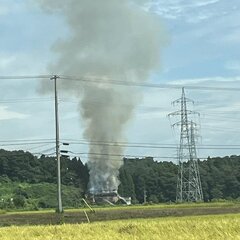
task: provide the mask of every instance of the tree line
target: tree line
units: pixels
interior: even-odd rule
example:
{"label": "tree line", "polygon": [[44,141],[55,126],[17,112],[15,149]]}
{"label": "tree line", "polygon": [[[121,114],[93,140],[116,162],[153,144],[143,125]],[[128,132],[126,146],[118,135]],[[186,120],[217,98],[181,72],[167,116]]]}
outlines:
{"label": "tree line", "polygon": [[[23,200],[30,200],[35,197],[33,190],[29,190],[29,186],[38,186],[36,191],[43,198],[43,194],[48,194],[44,188],[50,188],[51,196],[57,182],[57,166],[55,158],[43,155],[39,157],[35,156],[29,152],[19,151],[7,151],[2,149],[0,152],[0,187],[0,198],[7,195],[10,200],[12,194],[14,194],[14,199],[20,200],[14,205],[21,205],[25,204]],[[174,202],[176,195],[176,188],[178,165],[170,161],[156,161],[151,157],[141,159],[136,158],[132,159],[123,158],[123,165],[119,171],[119,178],[121,182],[118,191],[120,195],[127,197],[131,197],[134,203],[144,203],[144,194],[148,202],[156,203],[161,202]],[[218,199],[240,199],[240,156],[232,156],[209,158],[203,161],[199,161],[199,167],[204,198],[204,201],[212,201]],[[87,193],[87,189],[89,178],[89,172],[87,163],[83,163],[80,158],[73,158],[61,157],[61,169],[63,189],[66,191],[66,200],[69,206],[72,205]],[[52,207],[48,202],[55,202],[48,198],[48,199],[36,202],[36,206],[45,207]],[[6,194],[7,189],[3,187],[4,183],[14,187],[14,192]],[[17,187],[12,183],[18,183]],[[51,198],[55,198],[54,194]]]}

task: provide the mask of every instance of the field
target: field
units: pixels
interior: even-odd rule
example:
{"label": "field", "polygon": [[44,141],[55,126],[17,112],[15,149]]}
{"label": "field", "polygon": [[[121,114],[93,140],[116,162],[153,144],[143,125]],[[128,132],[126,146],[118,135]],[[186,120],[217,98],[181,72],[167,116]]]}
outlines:
{"label": "field", "polygon": [[150,218],[173,217],[193,216],[208,215],[227,214],[240,213],[240,202],[223,202],[221,203],[207,203],[185,204],[172,204],[168,205],[164,204],[144,206],[126,206],[104,207],[94,207],[95,212],[93,213],[85,208],[65,210],[63,214],[56,214],[54,210],[15,212],[0,212],[0,226],[5,227],[14,225],[18,226],[23,225],[43,225],[72,224],[87,223],[89,218],[90,222],[108,221],[112,220],[131,219]]}
{"label": "field", "polygon": [[23,226],[19,227],[15,226],[2,228],[0,230],[0,240],[51,240],[55,239],[70,240],[85,239],[83,240],[104,239],[104,240],[111,239],[131,240],[134,239],[159,239],[163,240],[167,239],[198,240],[208,239],[215,240],[235,240],[240,239],[240,214],[232,214],[228,215],[197,216],[179,217],[170,217],[150,219],[143,219],[123,220],[99,222],[88,224],[66,224],[55,226]]}
{"label": "field", "polygon": [[[202,239],[219,240],[235,240],[240,239],[240,202],[219,202],[215,203],[176,204],[165,205],[167,204],[139,206],[94,207],[95,212],[91,213],[88,209],[68,209],[62,214],[57,214],[52,210],[21,212],[0,212],[0,240],[53,240],[57,239],[68,240],[82,239],[86,240],[99,239],[119,239],[123,240],[138,239],[158,239],[163,240],[167,239],[198,240]],[[89,223],[85,214],[86,212],[91,223]]]}

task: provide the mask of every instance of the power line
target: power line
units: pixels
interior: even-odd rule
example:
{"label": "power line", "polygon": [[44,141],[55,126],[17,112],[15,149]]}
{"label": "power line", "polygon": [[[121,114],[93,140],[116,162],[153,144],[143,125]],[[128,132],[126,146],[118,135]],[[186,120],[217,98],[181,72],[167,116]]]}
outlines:
{"label": "power line", "polygon": [[[83,155],[103,156],[108,156],[112,159],[108,158],[101,157],[101,160],[121,161],[124,159],[132,158],[139,159],[151,158],[156,159],[171,159],[175,160],[179,158],[175,156],[163,156],[145,155],[141,155],[135,154],[137,155],[131,154],[113,154],[95,153],[80,152],[82,153],[69,152],[72,154],[74,154],[70,156],[78,157],[81,159],[88,159],[90,158]],[[197,159],[201,160],[204,160],[208,158],[209,157],[202,157]],[[119,157],[122,157],[122,159],[119,159]],[[116,157],[117,158],[112,158],[114,157]]]}
{"label": "power line", "polygon": [[0,100],[0,103],[26,103],[41,102],[46,102],[53,101],[53,98],[22,98],[20,99],[6,99]]}
{"label": "power line", "polygon": [[[128,145],[126,146],[133,145],[141,145],[150,146],[148,145],[157,146],[175,146],[178,144],[172,143],[165,143],[147,142],[143,142],[115,141],[104,141],[90,140],[69,138],[63,138],[62,140],[61,138],[61,143],[67,142],[70,144],[93,144],[91,143],[98,144],[102,144],[117,145],[115,146],[122,145]],[[55,139],[53,138],[40,138],[38,139],[24,139],[4,140],[0,140],[0,144],[3,143],[19,143],[28,144],[29,142],[38,144],[36,143],[42,144],[47,143],[45,144],[55,143]],[[200,146],[204,147],[217,146],[221,147],[228,146],[232,147],[235,146],[240,146],[240,144],[206,144],[208,145],[203,144]]]}
{"label": "power line", "polygon": [[[120,141],[108,141],[88,140],[82,139],[64,138],[66,139],[62,139],[62,141],[65,141],[71,144],[78,143],[82,143],[86,144],[91,143],[110,144],[119,145],[119,144],[128,145],[145,145],[162,146],[175,146],[179,144],[171,143],[165,143],[147,142],[138,142]],[[209,144],[207,145],[200,145],[203,146],[240,146],[240,144],[224,145],[226,144]]]}
{"label": "power line", "polygon": [[[15,103],[24,102],[28,103],[37,102],[49,102],[54,100],[54,98],[10,98],[8,99],[4,99],[0,100],[0,103]],[[236,118],[236,111],[229,111],[229,110],[224,112],[222,111],[218,111],[210,109],[211,111],[211,113],[207,113],[207,111],[208,110],[204,109],[204,114],[202,114],[202,118],[206,119],[205,118],[205,116],[215,116],[228,114],[232,114],[234,118],[229,117],[227,118],[229,119],[238,119],[240,118]],[[160,106],[153,106],[139,105],[135,108],[137,109],[146,112],[150,112],[148,111],[155,112],[159,112],[160,110],[165,111],[169,110],[168,109],[168,108],[163,106],[159,107]],[[59,101],[65,103],[67,102],[74,103],[78,104],[80,102],[76,101],[73,101],[74,98],[59,98]],[[93,105],[96,103],[97,105],[101,104],[100,97],[98,100],[97,98],[94,100],[92,100],[87,103]],[[127,104],[118,104],[118,106],[123,107],[128,107],[131,105]],[[222,117],[220,118],[226,118],[228,117]],[[239,113],[240,115],[240,110]]]}
{"label": "power line", "polygon": [[[41,148],[51,145],[48,143],[47,144],[43,144],[39,146],[31,147],[33,148],[28,148],[28,151],[30,151]],[[49,151],[49,149],[45,149],[47,150],[41,150],[45,152],[48,151]],[[55,148],[50,148],[50,150],[54,149]]]}
{"label": "power line", "polygon": [[[119,147],[133,148],[154,149],[176,149],[178,148],[177,144],[165,143],[152,143],[128,142],[115,142],[99,141],[95,141],[75,140],[63,139],[60,143],[67,142],[72,145],[93,145],[98,146]],[[18,146],[35,145],[44,144],[43,146],[56,143],[55,142],[54,139],[46,139],[49,141],[44,141],[45,139],[39,139],[41,140],[35,139],[31,140],[0,140],[0,146]],[[211,150],[239,150],[240,148],[240,144],[209,144],[207,145],[201,145],[197,148],[199,149],[206,150],[206,149]],[[36,147],[38,148],[43,147],[41,146]]]}
{"label": "power line", "polygon": [[[137,145],[135,144],[128,144],[114,143],[97,142],[99,143],[89,142],[69,142],[69,144],[89,145],[101,146],[116,147],[137,148],[141,148],[146,149],[146,148],[153,149],[176,149],[178,148],[177,144],[159,144],[161,145],[155,144],[150,144],[146,145],[142,144]],[[231,150],[235,149],[238,150],[240,149],[240,145],[202,145],[197,148],[199,149],[216,149]]]}
{"label": "power line", "polygon": [[[70,157],[79,157],[80,159],[84,159],[86,160],[90,158],[88,157],[83,156],[86,155],[101,156],[101,160],[109,160],[109,158],[104,158],[104,156],[108,156],[111,157],[111,161],[123,161],[126,157],[126,159],[130,158],[139,159],[151,158],[156,159],[170,159],[174,160],[179,159],[175,156],[159,156],[149,155],[129,154],[110,154],[91,152],[93,153],[83,152],[75,152],[69,151],[70,155]],[[39,155],[51,156],[54,155],[53,157],[55,157],[56,152],[55,151],[50,153],[45,153],[45,151],[38,152],[34,152],[32,153],[28,151],[26,151],[23,153],[13,153],[18,151],[16,150],[12,152],[10,152],[10,155],[3,154],[2,155],[0,151],[0,158],[3,157],[22,156],[27,155],[25,154],[30,154],[34,156]],[[205,160],[209,157],[200,157],[197,159],[201,160]],[[123,159],[119,159],[120,156]],[[47,149],[50,150],[55,148],[50,148],[52,149]],[[213,156],[212,159],[214,158]]]}
{"label": "power line", "polygon": [[30,79],[49,79],[53,76],[51,75],[17,75],[13,76],[0,76],[0,80],[15,80]]}
{"label": "power line", "polygon": [[10,143],[6,144],[8,143],[0,144],[1,148],[3,146],[16,146],[31,145],[44,144],[48,144],[46,143],[51,144],[55,142],[53,141],[49,142],[31,142],[17,143]]}
{"label": "power line", "polygon": [[55,141],[55,139],[53,138],[41,138],[39,139],[21,139],[7,140],[0,140],[0,144],[2,142],[37,142],[35,141],[39,142],[46,141],[46,142],[51,141]]}
{"label": "power line", "polygon": [[[237,92],[240,91],[240,88],[222,87],[215,87],[199,86],[201,85],[196,86],[184,84],[166,84],[146,83],[141,83],[125,81],[110,78],[104,77],[96,77],[72,76],[58,75],[59,78],[65,80],[80,82],[91,83],[111,84],[116,85],[124,86],[139,87],[155,88],[162,89],[181,89],[184,85],[185,89],[196,90],[205,90],[210,91],[208,90],[219,91],[233,91]],[[12,80],[31,79],[49,79],[54,75],[34,75],[30,76],[26,75],[20,75],[18,76],[0,76],[1,81],[2,80]]]}
{"label": "power line", "polygon": [[[109,78],[89,77],[82,77],[64,76],[60,76],[61,79],[66,80],[83,82],[88,83],[92,83],[109,84],[125,86],[138,87],[158,88],[163,89],[182,89],[183,85],[171,84],[163,84],[147,83],[127,82],[129,81],[114,80]],[[219,87],[214,87],[198,86],[188,85],[184,85],[185,90],[186,89],[197,90],[202,90],[231,91],[240,91],[240,88],[236,88],[224,87],[225,88]]]}

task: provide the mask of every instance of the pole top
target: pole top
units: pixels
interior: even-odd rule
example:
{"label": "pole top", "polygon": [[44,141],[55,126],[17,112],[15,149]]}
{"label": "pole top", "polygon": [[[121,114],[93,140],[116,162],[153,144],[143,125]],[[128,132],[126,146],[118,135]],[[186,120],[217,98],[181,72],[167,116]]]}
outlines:
{"label": "pole top", "polygon": [[51,80],[55,80],[61,77],[58,75],[54,75],[49,79]]}

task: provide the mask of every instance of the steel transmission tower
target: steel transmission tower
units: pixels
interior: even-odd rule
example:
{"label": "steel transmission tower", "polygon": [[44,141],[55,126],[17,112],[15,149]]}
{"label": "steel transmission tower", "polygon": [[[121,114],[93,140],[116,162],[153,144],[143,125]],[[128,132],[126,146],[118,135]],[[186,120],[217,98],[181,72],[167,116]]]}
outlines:
{"label": "steel transmission tower", "polygon": [[181,110],[171,113],[167,116],[180,116],[181,120],[173,124],[172,126],[180,126],[180,144],[178,150],[178,176],[177,181],[176,202],[195,202],[202,201],[203,197],[198,164],[196,148],[196,136],[195,132],[196,128],[196,123],[188,119],[189,115],[195,114],[199,115],[199,113],[187,109],[187,103],[194,101],[185,97],[184,87],[182,89],[182,97],[173,102],[173,104],[181,104]]}

